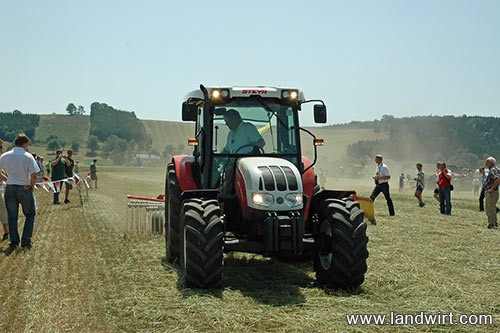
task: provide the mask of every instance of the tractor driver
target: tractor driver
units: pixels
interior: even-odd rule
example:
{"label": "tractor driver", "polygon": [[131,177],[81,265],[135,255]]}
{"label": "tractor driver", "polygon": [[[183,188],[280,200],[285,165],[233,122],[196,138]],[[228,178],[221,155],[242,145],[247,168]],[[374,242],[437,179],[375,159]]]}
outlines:
{"label": "tractor driver", "polygon": [[253,124],[248,122],[243,122],[241,117],[238,111],[234,109],[229,109],[224,114],[224,119],[226,124],[230,130],[228,134],[227,141],[222,153],[237,153],[246,154],[256,152],[265,146],[265,142],[261,135]]}

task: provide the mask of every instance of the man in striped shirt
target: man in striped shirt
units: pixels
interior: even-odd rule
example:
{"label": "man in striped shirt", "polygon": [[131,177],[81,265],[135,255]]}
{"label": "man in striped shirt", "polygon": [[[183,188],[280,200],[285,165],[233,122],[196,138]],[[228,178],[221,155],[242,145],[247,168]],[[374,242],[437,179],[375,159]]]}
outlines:
{"label": "man in striped shirt", "polygon": [[489,170],[488,176],[486,180],[485,189],[485,210],[488,220],[488,228],[490,229],[498,226],[497,213],[496,203],[498,202],[499,196],[500,175],[500,171],[496,165],[496,159],[492,157],[488,157],[486,160],[486,166]]}

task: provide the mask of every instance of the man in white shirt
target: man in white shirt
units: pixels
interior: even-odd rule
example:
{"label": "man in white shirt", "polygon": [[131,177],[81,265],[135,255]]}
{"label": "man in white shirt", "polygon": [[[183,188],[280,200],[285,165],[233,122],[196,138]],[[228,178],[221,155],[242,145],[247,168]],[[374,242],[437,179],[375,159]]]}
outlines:
{"label": "man in white shirt", "polygon": [[242,121],[240,114],[235,109],[229,109],[224,115],[224,119],[230,130],[227,138],[227,142],[222,153],[230,153],[247,154],[252,152],[256,149],[264,148],[265,142],[255,126],[251,123]]}
{"label": "man in white shirt", "polygon": [[377,164],[375,176],[373,178],[375,182],[375,186],[370,197],[374,202],[376,198],[382,191],[386,200],[389,211],[389,216],[394,216],[395,214],[393,203],[391,197],[390,198],[389,185],[390,175],[388,166],[383,162],[383,156],[379,154],[375,156],[375,163]]}
{"label": "man in white shirt", "polygon": [[[15,147],[10,151],[3,154],[0,158],[0,170],[4,169],[7,176],[7,180],[4,194],[9,224],[10,244],[4,254],[9,255],[15,251],[20,242],[23,249],[30,249],[35,217],[35,203],[33,191],[36,181],[37,172],[39,172],[39,168],[32,154],[28,153],[26,149],[30,142],[28,137],[23,134],[19,134],[15,140]],[[21,239],[19,239],[18,222],[19,204],[21,204],[23,212],[26,218]]]}

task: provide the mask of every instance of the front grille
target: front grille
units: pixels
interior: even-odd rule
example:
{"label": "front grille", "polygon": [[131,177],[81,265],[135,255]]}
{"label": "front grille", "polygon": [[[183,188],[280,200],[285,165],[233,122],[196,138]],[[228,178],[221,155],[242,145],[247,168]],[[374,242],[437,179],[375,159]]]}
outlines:
{"label": "front grille", "polygon": [[288,191],[286,190],[294,191],[298,190],[298,183],[295,175],[290,167],[284,166],[283,167],[277,166],[260,166],[257,168],[261,171],[262,177],[259,181],[259,189],[263,188],[261,185],[263,181],[265,190],[270,191],[274,191],[275,189],[279,191]]}

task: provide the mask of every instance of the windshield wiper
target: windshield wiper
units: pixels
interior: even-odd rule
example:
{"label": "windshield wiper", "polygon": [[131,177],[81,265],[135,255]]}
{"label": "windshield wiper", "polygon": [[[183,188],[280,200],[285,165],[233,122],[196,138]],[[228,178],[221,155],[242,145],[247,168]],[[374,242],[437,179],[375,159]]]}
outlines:
{"label": "windshield wiper", "polygon": [[[255,96],[257,101],[263,106],[266,111],[271,112],[273,116],[275,116],[277,120],[285,129],[290,130],[290,128],[278,117],[276,113],[264,100],[261,96],[257,95],[258,96]],[[269,117],[268,121],[271,122],[269,121],[273,118],[271,117]]]}

